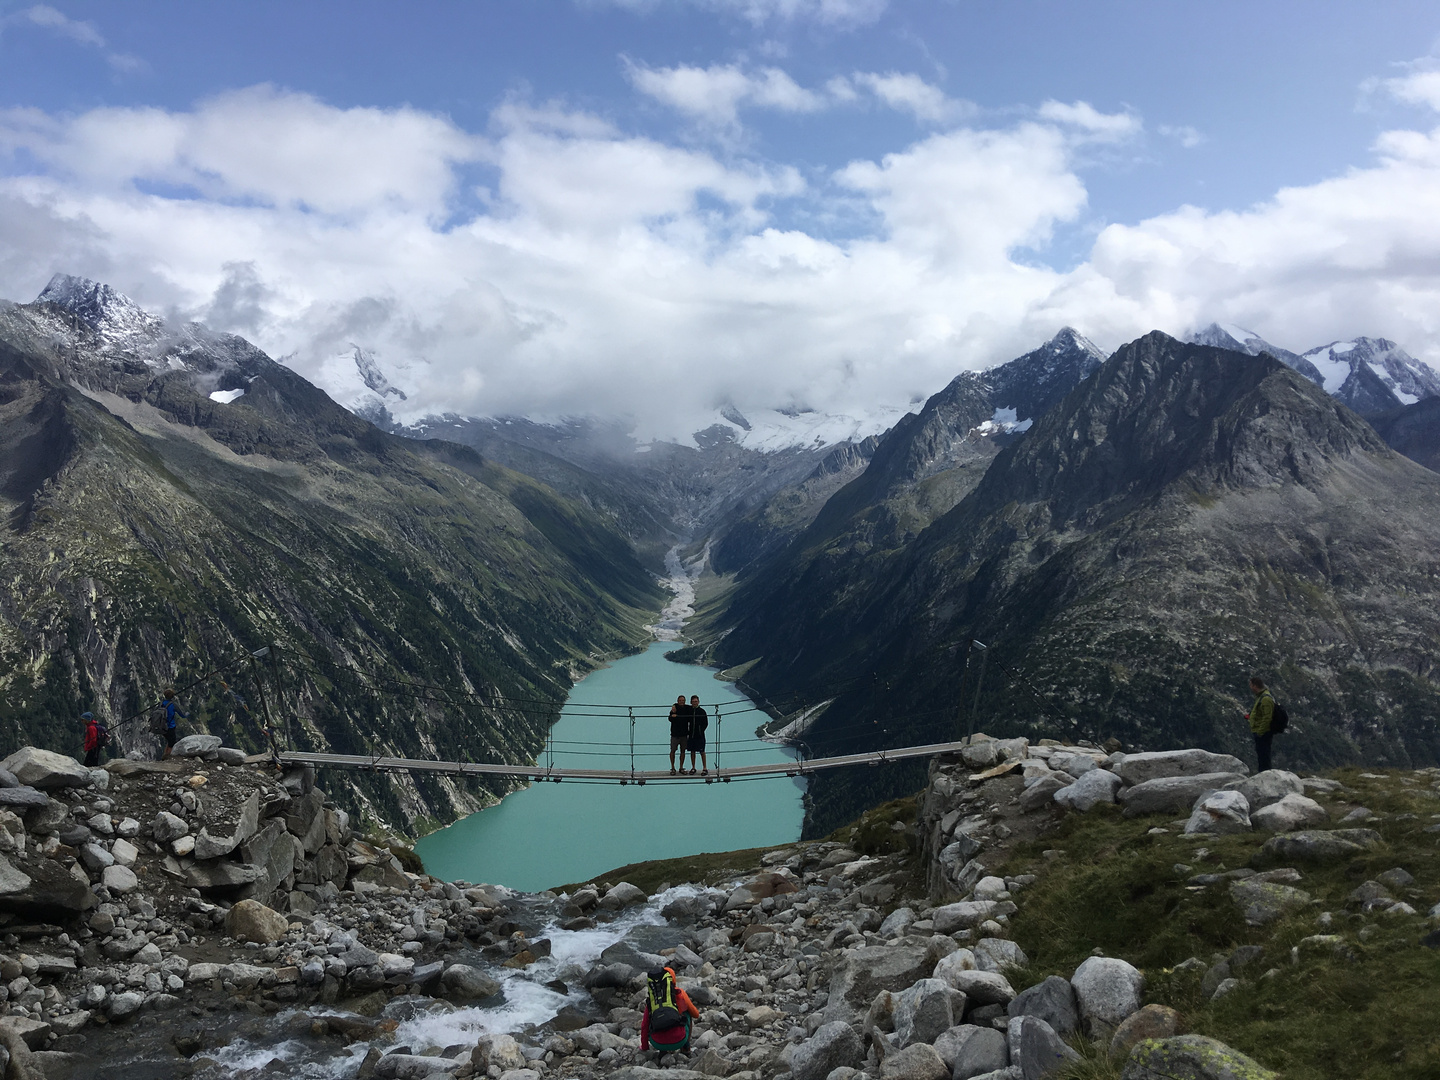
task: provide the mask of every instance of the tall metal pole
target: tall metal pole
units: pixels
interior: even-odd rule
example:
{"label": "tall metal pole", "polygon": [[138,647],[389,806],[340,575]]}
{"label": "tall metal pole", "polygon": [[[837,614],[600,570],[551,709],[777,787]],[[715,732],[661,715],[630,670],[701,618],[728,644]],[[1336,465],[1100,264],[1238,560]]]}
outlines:
{"label": "tall metal pole", "polygon": [[987,645],[976,640],[972,639],[972,647],[981,651],[981,662],[977,677],[976,689],[971,711],[969,727],[966,738],[967,746],[972,742],[975,729],[979,704],[988,653]]}
{"label": "tall metal pole", "polygon": [[633,780],[635,773],[634,753],[635,731],[635,723],[634,710],[633,706],[627,706],[627,710],[629,718],[630,763],[630,769],[631,777]]}
{"label": "tall metal pole", "polygon": [[266,733],[270,746],[273,759],[278,767],[279,763],[279,752],[275,737],[275,731],[273,719],[259,670],[258,658],[269,652],[267,648],[251,654],[250,660],[257,691],[260,697],[266,722]]}

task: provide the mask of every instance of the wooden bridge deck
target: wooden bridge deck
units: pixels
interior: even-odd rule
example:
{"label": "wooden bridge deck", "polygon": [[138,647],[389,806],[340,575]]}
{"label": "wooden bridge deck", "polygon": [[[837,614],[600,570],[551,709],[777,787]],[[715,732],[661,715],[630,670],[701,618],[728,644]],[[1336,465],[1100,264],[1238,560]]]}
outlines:
{"label": "wooden bridge deck", "polygon": [[[572,780],[643,784],[650,782],[728,782],[732,780],[771,777],[796,777],[827,769],[858,765],[878,766],[890,762],[916,759],[960,752],[965,742],[948,742],[829,757],[710,769],[709,775],[670,774],[669,770],[629,770],[597,769],[560,765],[555,766],[475,763],[394,757],[296,752],[283,752],[278,756],[282,764],[381,771],[429,772],[459,776],[501,776],[536,782]],[[249,760],[258,764],[271,760],[268,755],[254,755]]]}

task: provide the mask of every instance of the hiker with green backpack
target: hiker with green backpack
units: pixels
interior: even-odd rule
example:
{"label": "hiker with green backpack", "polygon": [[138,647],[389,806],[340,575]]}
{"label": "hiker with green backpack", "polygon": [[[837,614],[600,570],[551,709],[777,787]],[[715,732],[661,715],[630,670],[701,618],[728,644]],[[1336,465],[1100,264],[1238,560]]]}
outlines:
{"label": "hiker with green backpack", "polygon": [[1260,676],[1251,676],[1249,683],[1251,692],[1257,696],[1251,711],[1245,714],[1245,719],[1249,721],[1255,744],[1259,772],[1269,771],[1271,767],[1271,746],[1274,735],[1285,731],[1288,724],[1288,717],[1284,709],[1279,707]]}
{"label": "hiker with green backpack", "polygon": [[688,1046],[691,1034],[691,1020],[699,1018],[699,1012],[684,990],[678,986],[674,970],[670,966],[647,973],[647,995],[640,1028],[640,1050],[654,1049],[663,1053],[684,1049]]}

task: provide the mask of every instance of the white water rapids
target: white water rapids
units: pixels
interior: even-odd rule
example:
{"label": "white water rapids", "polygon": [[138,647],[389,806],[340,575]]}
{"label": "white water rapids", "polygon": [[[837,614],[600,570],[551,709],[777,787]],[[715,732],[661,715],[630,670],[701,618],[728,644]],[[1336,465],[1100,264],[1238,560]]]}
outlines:
{"label": "white water rapids", "polygon": [[[639,925],[667,925],[660,912],[669,902],[705,891],[693,885],[681,885],[655,895],[642,905],[623,912],[611,921],[583,931],[561,931],[556,913],[565,900],[548,901],[551,912],[536,936],[550,939],[552,954],[521,970],[500,967],[469,952],[453,959],[480,967],[502,984],[503,1003],[486,1007],[455,1007],[444,1001],[416,998],[395,999],[388,1003],[381,1017],[399,1020],[398,1029],[368,1042],[351,1043],[341,1054],[297,1038],[278,1042],[238,1039],[210,1054],[220,1067],[208,1073],[208,1078],[234,1080],[252,1075],[310,1080],[346,1080],[354,1076],[372,1045],[384,1049],[406,1047],[416,1055],[438,1054],[447,1048],[473,1045],[486,1033],[519,1033],[545,1023],[567,1005],[588,1011],[589,995],[578,986],[582,976],[597,960],[603,950],[618,942]],[[274,1028],[287,1031],[298,1010],[289,1010],[274,1017]],[[566,996],[543,984],[559,979],[574,989]],[[319,1019],[328,1013],[324,1009],[310,1008],[303,1015]]]}

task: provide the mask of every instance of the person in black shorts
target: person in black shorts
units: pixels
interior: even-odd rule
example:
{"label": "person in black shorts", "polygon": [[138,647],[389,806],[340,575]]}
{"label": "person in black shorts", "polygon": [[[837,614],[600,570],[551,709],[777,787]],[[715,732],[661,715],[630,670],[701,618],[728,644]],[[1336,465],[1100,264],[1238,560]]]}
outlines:
{"label": "person in black shorts", "polygon": [[706,731],[708,727],[708,714],[701,705],[698,695],[691,697],[689,709],[690,713],[690,725],[687,744],[691,757],[690,775],[696,774],[695,759],[698,753],[702,764],[701,775],[708,775],[708,760],[706,754]]}
{"label": "person in black shorts", "polygon": [[670,775],[677,775],[676,755],[678,751],[680,769],[683,769],[685,752],[691,724],[690,706],[686,702],[685,696],[681,694],[671,708],[669,716],[670,730]]}

